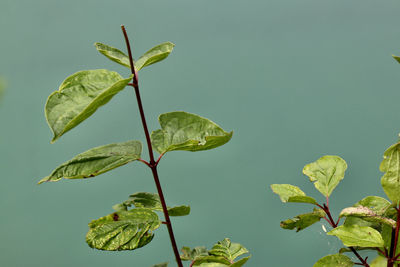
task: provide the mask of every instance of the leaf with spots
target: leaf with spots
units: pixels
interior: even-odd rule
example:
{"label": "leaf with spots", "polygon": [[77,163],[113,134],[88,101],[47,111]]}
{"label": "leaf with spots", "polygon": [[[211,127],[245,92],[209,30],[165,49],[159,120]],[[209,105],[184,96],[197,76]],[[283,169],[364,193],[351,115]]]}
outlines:
{"label": "leaf with spots", "polygon": [[101,250],[113,251],[124,250],[133,250],[142,247],[150,242],[154,236],[153,231],[160,226],[160,221],[156,213],[148,209],[137,208],[129,211],[125,211],[115,212],[106,216],[93,221],[89,225],[89,231],[86,236],[86,241],[90,247]]}

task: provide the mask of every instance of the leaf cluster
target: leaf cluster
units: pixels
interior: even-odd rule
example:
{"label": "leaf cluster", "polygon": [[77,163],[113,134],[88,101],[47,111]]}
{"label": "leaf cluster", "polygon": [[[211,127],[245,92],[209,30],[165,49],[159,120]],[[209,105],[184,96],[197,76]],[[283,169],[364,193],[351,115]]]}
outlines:
{"label": "leaf cluster", "polygon": [[228,237],[213,246],[211,250],[208,250],[204,247],[196,247],[192,249],[188,247],[183,247],[182,250],[181,259],[185,261],[192,261],[190,266],[209,267],[238,267],[242,266],[249,260],[250,256],[243,257],[237,260],[237,258],[249,253],[249,251],[239,243],[232,243]]}
{"label": "leaf cluster", "polygon": [[[385,173],[381,180],[383,188],[390,200],[377,196],[368,196],[356,203],[351,207],[344,208],[340,213],[337,220],[334,220],[329,207],[329,197],[340,182],[344,178],[347,165],[345,161],[338,156],[324,156],[304,167],[303,172],[314,185],[317,190],[324,196],[326,203],[318,203],[314,197],[308,196],[298,187],[290,184],[271,184],[272,191],[277,194],[284,203],[292,202],[309,204],[314,206],[312,212],[301,214],[281,222],[280,226],[285,229],[296,229],[297,232],[306,228],[323,219],[327,221],[331,228],[326,235],[335,236],[340,239],[345,247],[341,249],[338,254],[328,255],[315,262],[314,267],[331,266],[352,266],[356,264],[366,266],[386,266],[387,259],[394,259],[400,255],[400,249],[395,249],[394,255],[390,255],[390,251],[397,246],[391,232],[396,231],[397,223],[399,218],[397,213],[400,193],[400,144],[398,143],[388,148],[379,169]],[[368,265],[367,260],[361,257],[358,252],[362,250],[372,250],[378,252],[378,257]],[[357,263],[352,261],[350,257],[344,254],[349,252],[354,253],[361,262]],[[342,225],[338,225],[343,217]],[[384,265],[379,265],[384,261]]]}

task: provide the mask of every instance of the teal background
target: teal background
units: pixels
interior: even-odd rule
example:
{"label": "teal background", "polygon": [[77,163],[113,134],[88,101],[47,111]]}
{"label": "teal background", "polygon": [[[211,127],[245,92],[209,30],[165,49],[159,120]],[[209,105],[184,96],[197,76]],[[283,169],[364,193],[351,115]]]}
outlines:
{"label": "teal background", "polygon": [[144,140],[133,92],[128,88],[79,126],[51,145],[51,132],[46,124],[43,111],[46,98],[70,74],[83,69],[108,68],[127,76],[128,70],[115,64],[96,52],[93,43],[99,41],[125,50],[120,24],[125,24],[134,46],[136,58],[152,46],[165,41],[173,41],[177,47],[166,61],[143,70],[140,74],[141,90],[150,129],[158,129],[157,114],[175,110],[185,110],[211,119],[227,130],[235,130],[231,143],[212,151],[195,153],[175,152],[167,154],[160,164],[160,174],[168,204],[190,204],[193,212],[187,217],[172,219],[179,246],[211,245],[225,237],[241,243],[251,251],[252,257],[247,266],[311,266],[322,256],[336,252],[341,244],[333,237],[326,237],[319,223],[299,233],[280,229],[279,221],[312,209],[304,204],[282,204],[269,188],[271,183],[291,183],[299,186],[310,195],[323,199],[301,172],[304,165],[326,154],[341,155],[349,165],[346,177],[334,192],[330,202],[336,218],[339,211],[367,195],[385,196],[380,186],[381,174],[378,169],[384,150],[395,141],[400,130],[399,85],[400,66],[391,58],[391,54],[400,54],[399,2],[394,0],[254,0],[248,1],[226,0],[118,0],[110,1],[0,0],[0,74],[7,78],[8,88],[0,107],[1,182],[0,187],[0,266],[16,267],[25,266],[61,267],[80,266],[147,266],[168,260],[173,267],[173,256],[166,229],[162,226],[149,246],[132,252],[101,252],[90,249],[84,241],[88,222],[111,212],[111,206],[124,200],[131,194],[138,191],[156,192],[150,172],[143,164],[136,162],[92,179],[71,181],[67,180],[37,186],[36,182],[61,163],[94,146],[134,139]]}

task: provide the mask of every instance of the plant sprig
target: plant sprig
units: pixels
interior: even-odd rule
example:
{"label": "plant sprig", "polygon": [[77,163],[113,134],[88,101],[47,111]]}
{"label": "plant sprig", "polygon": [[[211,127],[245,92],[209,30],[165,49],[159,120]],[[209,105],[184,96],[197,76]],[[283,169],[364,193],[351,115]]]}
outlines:
{"label": "plant sprig", "polygon": [[[161,185],[157,167],[164,154],[173,151],[201,151],[216,148],[225,144],[232,138],[232,132],[227,132],[210,120],[197,115],[181,111],[168,112],[159,116],[160,129],[149,132],[140,94],[138,72],[142,69],[167,58],[174,48],[174,43],[166,42],[153,47],[134,62],[131,47],[125,27],[121,26],[126,44],[128,55],[116,48],[100,43],[95,43],[96,50],[111,60],[130,69],[130,74],[125,78],[121,75],[113,71],[102,69],[80,71],[66,78],[57,91],[53,92],[48,98],[45,108],[45,115],[48,123],[53,133],[52,143],[94,114],[98,108],[108,103],[117,94],[128,86],[133,87],[135,94],[149,155],[149,160],[143,159],[141,155],[143,144],[135,140],[99,146],[79,154],[52,171],[50,175],[40,180],[39,184],[58,181],[62,179],[83,179],[95,177],[99,175],[135,161],[143,162],[151,171],[158,193],[138,192],[130,196],[126,201],[113,206],[114,212],[90,222],[86,240],[89,246],[96,249],[109,251],[134,250],[144,246],[153,240],[155,230],[163,224],[167,227],[176,262],[179,267],[183,266],[179,253],[172,226],[170,216],[187,216],[190,212],[190,207],[185,205],[173,207],[167,206]],[[226,266],[241,267],[251,256],[232,262],[238,257],[249,252],[238,243],[231,243],[228,238],[216,244],[203,258],[197,255],[190,266]],[[169,263],[161,263],[153,267],[166,267]],[[153,149],[160,153],[157,161],[154,155]],[[164,217],[162,221],[156,212],[162,212]]]}

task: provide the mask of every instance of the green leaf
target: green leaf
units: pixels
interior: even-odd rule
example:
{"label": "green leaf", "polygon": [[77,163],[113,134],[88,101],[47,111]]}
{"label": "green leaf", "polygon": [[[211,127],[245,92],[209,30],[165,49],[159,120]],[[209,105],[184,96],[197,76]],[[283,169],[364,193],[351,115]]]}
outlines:
{"label": "green leaf", "polygon": [[273,192],[279,195],[282,202],[295,202],[304,203],[317,204],[316,200],[314,198],[307,196],[306,195],[299,187],[288,184],[273,184],[272,183],[271,188]]}
{"label": "green leaf", "polygon": [[214,245],[212,249],[208,251],[205,247],[198,247],[191,249],[188,247],[183,247],[182,250],[183,254],[181,256],[181,260],[188,260],[193,262],[190,266],[213,267],[241,267],[249,260],[250,256],[244,257],[234,262],[237,258],[243,255],[248,253],[248,250],[241,245],[237,243],[232,243],[228,237]]}
{"label": "green leaf", "polygon": [[347,164],[343,159],[338,156],[332,156],[328,155],[322,157],[316,161],[305,166],[302,172],[309,177],[311,182],[315,182],[314,185],[324,196],[329,197],[332,192],[339,183],[344,177],[345,171],[347,168]]}
{"label": "green leaf", "polygon": [[143,55],[136,61],[135,66],[135,70],[138,71],[143,68],[163,60],[169,56],[169,55],[172,51],[175,45],[173,43],[169,42],[165,42],[165,43],[160,44],[152,48]]}
{"label": "green leaf", "polygon": [[124,53],[118,49],[98,42],[96,42],[95,45],[96,49],[102,54],[111,60],[117,63],[126,67],[130,68],[130,64],[129,57]]}
{"label": "green leaf", "polygon": [[220,241],[216,244],[213,247],[209,252],[210,255],[219,256],[221,256],[227,259],[231,262],[233,262],[236,258],[248,253],[250,252],[240,244],[238,243],[231,243],[230,239],[228,238],[223,239],[225,240]]}
{"label": "green leaf", "polygon": [[343,209],[340,214],[339,217],[358,217],[363,219],[364,220],[372,222],[387,224],[393,227],[396,227],[396,221],[392,220],[393,219],[383,217],[376,214],[375,212],[370,209],[366,207],[360,206],[356,207],[351,207]]}
{"label": "green leaf", "polygon": [[366,247],[383,247],[384,242],[380,233],[376,230],[370,227],[358,226],[359,225],[343,226],[343,225],[333,229],[326,234],[336,236],[342,241],[344,245],[349,247],[353,246]]}
{"label": "green leaf", "polygon": [[[137,207],[146,208],[158,211],[162,211],[162,205],[158,194],[143,192],[139,192],[129,196],[128,200],[121,204],[114,205],[113,208],[117,211],[121,210],[125,210],[132,205],[134,205]],[[182,206],[168,207],[167,208],[169,216],[185,216],[190,214],[190,206],[180,205]]]}
{"label": "green leaf", "polygon": [[379,256],[375,258],[369,265],[371,267],[387,267],[387,259],[385,257]]}
{"label": "green leaf", "polygon": [[90,247],[101,250],[115,251],[120,250],[133,250],[141,247],[147,244],[152,240],[154,235],[152,232],[160,226],[160,221],[156,213],[148,209],[134,209],[130,211],[115,212],[106,216],[93,221],[89,225],[89,231],[86,236],[86,241]]}
{"label": "green leaf", "polygon": [[360,207],[358,206],[366,207],[370,209],[376,213],[378,215],[383,215],[390,206],[391,204],[389,201],[384,198],[376,196],[370,196],[366,197],[355,204],[354,207]]}
{"label": "green leaf", "polygon": [[168,263],[166,262],[164,263],[162,263],[151,266],[153,267],[167,267],[168,265]]}
{"label": "green leaf", "polygon": [[250,258],[250,256],[246,257],[245,257],[232,264],[231,267],[240,267],[244,265]]}
{"label": "green leaf", "polygon": [[52,93],[47,100],[45,108],[45,113],[47,121],[54,135],[52,143],[64,134],[78,125],[90,116],[100,107],[110,101],[112,97],[125,88],[133,76],[123,79],[118,73],[102,69],[94,70],[80,71],[68,77],[61,85],[58,90]]}
{"label": "green leaf", "polygon": [[58,167],[48,176],[39,181],[39,184],[50,181],[58,181],[62,178],[71,179],[77,179],[94,177],[101,174],[140,158],[142,147],[141,143],[138,141],[126,141],[128,142],[116,143],[93,148],[76,156],[72,159],[64,163]]}
{"label": "green leaf", "polygon": [[400,57],[393,55],[392,56],[399,64],[400,62]]}
{"label": "green leaf", "polygon": [[213,122],[207,119],[194,114],[179,111],[177,112],[172,112],[159,115],[159,122],[162,129],[157,130],[152,132],[151,137],[153,147],[161,154],[171,151],[177,150],[192,151],[198,151],[212,149],[227,143],[231,139],[233,132],[227,133],[223,129]]}
{"label": "green leaf", "polygon": [[180,258],[184,261],[194,261],[196,258],[201,257],[208,256],[208,252],[206,248],[207,247],[196,247],[192,249],[188,247],[184,247],[181,249],[182,253],[180,256]]}
{"label": "green leaf", "polygon": [[385,173],[381,179],[381,183],[384,191],[389,198],[392,202],[397,204],[400,200],[400,143],[397,143],[388,148],[384,153],[384,159],[380,166],[380,171]]}
{"label": "green leaf", "polygon": [[334,254],[332,255],[328,255],[322,258],[316,262],[313,266],[314,267],[350,267],[354,265],[354,264],[348,256],[340,254]]}
{"label": "green leaf", "polygon": [[296,232],[298,232],[312,225],[317,222],[322,218],[325,217],[326,213],[321,209],[314,209],[314,211],[310,213],[302,214],[298,215],[292,219],[289,219],[281,222],[280,225],[283,229],[287,229],[292,230],[296,228]]}
{"label": "green leaf", "polygon": [[228,260],[223,257],[217,256],[206,256],[199,258],[194,261],[193,261],[191,266],[208,267],[222,267],[231,266],[231,264]]}

